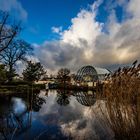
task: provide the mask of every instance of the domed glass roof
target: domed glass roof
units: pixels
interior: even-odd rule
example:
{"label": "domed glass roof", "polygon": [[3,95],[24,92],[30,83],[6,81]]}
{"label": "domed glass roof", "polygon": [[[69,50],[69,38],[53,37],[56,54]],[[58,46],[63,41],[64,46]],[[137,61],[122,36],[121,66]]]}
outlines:
{"label": "domed glass roof", "polygon": [[104,74],[108,74],[111,72],[108,70],[103,68],[99,68],[88,65],[89,66],[85,66],[81,68],[77,71],[77,76],[76,74],[75,80],[80,81],[86,81],[84,82],[95,81],[100,80],[100,77],[106,75]]}

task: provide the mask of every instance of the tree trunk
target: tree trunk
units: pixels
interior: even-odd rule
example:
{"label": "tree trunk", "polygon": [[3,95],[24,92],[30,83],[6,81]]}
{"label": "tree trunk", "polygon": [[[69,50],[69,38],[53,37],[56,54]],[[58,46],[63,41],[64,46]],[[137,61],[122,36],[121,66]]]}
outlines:
{"label": "tree trunk", "polygon": [[9,68],[8,78],[8,82],[12,82],[13,78],[13,65],[10,65]]}

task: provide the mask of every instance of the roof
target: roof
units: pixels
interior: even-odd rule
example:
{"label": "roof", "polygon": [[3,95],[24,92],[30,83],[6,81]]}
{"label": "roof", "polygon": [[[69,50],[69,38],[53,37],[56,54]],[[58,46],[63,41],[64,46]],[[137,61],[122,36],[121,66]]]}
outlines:
{"label": "roof", "polygon": [[86,76],[90,76],[90,78],[93,79],[89,81],[96,81],[100,79],[100,80],[103,79],[103,78],[105,75],[106,74],[112,73],[110,71],[104,68],[100,68],[88,65],[89,66],[84,66],[77,71],[77,75],[75,76],[75,80],[79,81],[83,81],[84,80],[85,82],[85,76],[88,77]]}
{"label": "roof", "polygon": [[102,68],[94,67],[98,75],[107,74],[111,73],[110,72],[110,71],[104,68]]}

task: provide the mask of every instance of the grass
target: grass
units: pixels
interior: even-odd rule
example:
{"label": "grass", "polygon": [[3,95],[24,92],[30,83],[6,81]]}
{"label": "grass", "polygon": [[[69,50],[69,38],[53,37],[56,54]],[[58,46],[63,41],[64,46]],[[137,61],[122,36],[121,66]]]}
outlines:
{"label": "grass", "polygon": [[101,96],[105,97],[106,101],[105,106],[106,106],[106,110],[103,114],[106,118],[109,126],[113,131],[115,135],[115,139],[118,140],[139,140],[140,138],[140,63],[138,66],[136,60],[130,68],[123,67],[125,68],[120,68],[112,75],[108,75],[107,80],[106,78],[107,82],[103,87],[103,95]]}
{"label": "grass", "polygon": [[45,89],[45,85],[43,84],[32,84],[28,85],[30,84],[26,85],[16,83],[18,84],[14,85],[16,84],[10,85],[1,85],[0,88],[0,95],[5,96],[14,94],[23,93],[23,94],[26,93],[34,91],[38,91],[38,93],[41,89]]}

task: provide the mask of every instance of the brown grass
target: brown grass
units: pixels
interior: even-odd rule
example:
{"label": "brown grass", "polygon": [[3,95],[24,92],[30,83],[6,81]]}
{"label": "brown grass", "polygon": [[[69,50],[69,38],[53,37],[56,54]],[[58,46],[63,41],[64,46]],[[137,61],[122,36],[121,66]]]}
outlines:
{"label": "brown grass", "polygon": [[107,119],[108,120],[108,124],[114,132],[115,136],[115,139],[120,140],[140,140],[140,63],[138,66],[136,60],[130,68],[123,67],[125,68],[119,68],[113,75],[109,75],[106,80],[107,80],[107,82],[103,87],[103,97],[105,97],[106,101],[106,113],[103,113]]}

